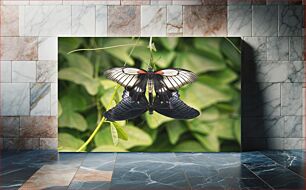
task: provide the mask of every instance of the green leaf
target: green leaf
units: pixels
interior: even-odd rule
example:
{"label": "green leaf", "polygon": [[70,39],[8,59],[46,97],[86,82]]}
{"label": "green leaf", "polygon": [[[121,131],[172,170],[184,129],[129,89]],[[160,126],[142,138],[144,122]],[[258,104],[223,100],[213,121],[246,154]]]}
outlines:
{"label": "green leaf", "polygon": [[117,83],[111,80],[107,79],[104,79],[100,80],[100,82],[101,86],[105,89],[115,88],[117,84]]}
{"label": "green leaf", "polygon": [[[221,44],[221,49],[223,53],[230,61],[229,65],[230,64],[232,64],[236,71],[240,71],[241,61],[241,56],[240,52],[237,51],[233,45],[228,40],[224,39]],[[236,46],[236,48],[240,49],[241,48]],[[227,38],[230,40],[231,40],[231,38]]]}
{"label": "green leaf", "polygon": [[193,134],[198,141],[205,147],[210,151],[213,152],[219,152],[220,150],[220,145],[219,141],[217,137],[214,133],[212,133],[208,135],[204,135],[197,133],[195,133]]}
{"label": "green leaf", "polygon": [[225,64],[224,64],[223,60],[217,59],[210,59],[201,55],[189,52],[180,52],[182,53],[178,53],[175,62],[175,67],[186,69],[194,72],[198,74],[198,73],[202,73],[210,71],[216,71],[221,70],[225,68]]}
{"label": "green leaf", "polygon": [[191,140],[189,141],[185,141],[175,146],[172,150],[172,152],[205,152],[210,150],[205,148],[201,145],[201,144],[195,141],[191,141]]}
{"label": "green leaf", "polygon": [[103,125],[99,132],[98,132],[94,138],[94,141],[97,147],[106,145],[113,145],[113,142],[111,134],[111,130],[110,125],[106,124],[104,125]]}
{"label": "green leaf", "polygon": [[214,129],[215,127],[216,132],[215,132],[219,138],[221,138],[229,140],[234,140],[235,138],[234,132],[233,129],[233,119],[229,119],[224,119],[220,120],[210,123],[210,124]]}
{"label": "green leaf", "polygon": [[61,132],[58,137],[59,141],[58,139],[59,146],[58,144],[59,150],[60,151],[75,151],[84,144],[84,141],[75,137],[70,134]]}
{"label": "green leaf", "polygon": [[116,129],[118,133],[118,137],[123,140],[128,140],[128,135],[123,128],[118,122],[112,122],[112,124]]}
{"label": "green leaf", "polygon": [[59,46],[59,52],[65,55],[69,52],[78,48],[82,42],[82,39],[78,37],[60,37],[59,39],[59,43],[58,48]]}
{"label": "green leaf", "polygon": [[153,59],[156,63],[156,65],[162,68],[164,68],[169,67],[169,66],[172,62],[174,59],[176,55],[176,53],[174,52],[168,52],[158,51],[153,54]]}
{"label": "green leaf", "polygon": [[179,41],[179,38],[175,37],[161,37],[163,38],[159,38],[161,42],[161,43],[166,49],[170,50],[174,50],[176,47]]}
{"label": "green leaf", "polygon": [[[100,100],[101,100],[102,103],[105,108],[108,109],[113,107],[116,106],[116,99],[117,98],[112,99],[113,94],[115,91],[115,89],[111,88],[109,89],[107,89],[104,93]],[[108,107],[110,102],[111,102],[110,107]],[[116,95],[114,96],[116,97]],[[118,99],[117,100],[118,102]]]}
{"label": "green leaf", "polygon": [[119,140],[117,130],[111,122],[110,129],[111,127],[111,134],[114,145],[117,146],[119,142]]}
{"label": "green leaf", "polygon": [[238,75],[230,69],[228,68],[223,70],[209,73],[205,75],[200,76],[198,77],[198,81],[201,81],[202,83],[209,84],[213,86],[220,84],[220,85],[224,84],[228,84],[234,81],[238,78]]}
{"label": "green leaf", "polygon": [[81,111],[87,108],[87,102],[84,98],[80,93],[75,93],[74,95],[69,93],[60,98],[60,102],[62,106],[63,111],[66,112]]}
{"label": "green leaf", "polygon": [[129,138],[128,141],[125,141],[119,140],[120,143],[119,144],[126,149],[128,149],[137,146],[148,146],[152,144],[152,140],[150,136],[142,130],[137,127],[130,125],[126,125],[125,128]]}
{"label": "green leaf", "polygon": [[80,114],[76,112],[71,112],[65,111],[67,112],[63,112],[63,113],[59,119],[59,127],[67,127],[79,130],[80,131],[85,131],[87,128],[87,122],[84,117]]}
{"label": "green leaf", "polygon": [[148,124],[150,128],[154,129],[158,128],[161,124],[171,120],[173,120],[173,119],[160,114],[156,112],[152,113],[154,114],[148,114],[150,113],[146,112],[145,116]]}
{"label": "green leaf", "polygon": [[221,59],[222,57],[222,55],[220,51],[220,43],[222,39],[220,38],[209,37],[205,38],[194,38],[194,44],[197,49],[204,51],[206,56],[207,56],[207,54],[214,56]]}
{"label": "green leaf", "polygon": [[127,150],[121,147],[112,145],[103,145],[99,146],[92,150],[92,152],[127,152]]}
{"label": "green leaf", "polygon": [[192,131],[194,133],[200,133],[205,135],[210,134],[213,130],[212,126],[211,126],[204,122],[202,122],[198,119],[193,120],[192,122],[188,122],[187,125],[190,131]]}
{"label": "green leaf", "polygon": [[94,95],[97,93],[99,85],[98,81],[96,80],[85,72],[77,68],[65,68],[61,70],[60,70],[58,75],[59,79],[63,80],[67,80],[84,86],[89,94]]}
{"label": "green leaf", "polygon": [[176,120],[175,121],[167,122],[166,124],[166,128],[171,144],[176,144],[179,139],[179,138],[183,133],[187,131],[187,130],[186,126],[181,122]]}
{"label": "green leaf", "polygon": [[59,118],[62,114],[62,109],[60,101],[58,99],[58,116]]}
{"label": "green leaf", "polygon": [[71,67],[74,67],[79,69],[83,71],[89,75],[89,76],[93,76],[93,70],[94,72],[93,66],[89,60],[89,59],[82,55],[76,54],[77,53],[73,54],[67,55],[68,62]]}
{"label": "green leaf", "polygon": [[231,96],[231,95],[227,93],[221,92],[207,85],[196,82],[188,87],[185,91],[181,93],[181,99],[191,106],[199,109],[203,109],[208,107],[216,103],[230,101],[232,97]]}
{"label": "green leaf", "polygon": [[217,108],[215,107],[210,107],[206,109],[201,112],[201,114],[198,119],[202,121],[212,121],[217,120],[220,116],[220,114]]}

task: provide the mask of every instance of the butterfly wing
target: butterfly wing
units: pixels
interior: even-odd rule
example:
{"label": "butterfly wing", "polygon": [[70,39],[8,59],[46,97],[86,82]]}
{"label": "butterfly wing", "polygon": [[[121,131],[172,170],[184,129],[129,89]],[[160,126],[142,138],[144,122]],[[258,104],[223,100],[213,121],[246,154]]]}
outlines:
{"label": "butterfly wing", "polygon": [[181,87],[187,84],[191,83],[195,81],[197,77],[196,76],[193,72],[186,70],[182,69],[178,69],[174,68],[175,69],[165,69],[157,71],[153,74],[162,76],[162,81],[165,86],[170,90],[172,90],[176,91]]}
{"label": "butterfly wing", "polygon": [[136,68],[126,67],[117,67],[115,68],[109,69],[104,72],[104,75],[109,79],[116,82],[126,88],[131,88],[133,87],[139,83],[141,79],[140,75],[145,75],[147,72],[144,70]]}
{"label": "butterfly wing", "polygon": [[106,112],[104,114],[105,118],[110,121],[114,121],[132,119],[137,117],[147,111],[148,104],[147,100],[144,96],[140,96],[138,101],[134,101],[131,96],[131,92],[127,90],[125,90],[123,94],[122,99],[117,105]]}
{"label": "butterfly wing", "polygon": [[163,115],[176,119],[191,119],[196,117],[200,115],[199,111],[189,106],[179,99],[179,96],[178,92],[171,92],[171,95],[168,101],[164,101],[161,97],[162,96],[158,95],[155,97],[154,104],[153,106],[155,111]]}

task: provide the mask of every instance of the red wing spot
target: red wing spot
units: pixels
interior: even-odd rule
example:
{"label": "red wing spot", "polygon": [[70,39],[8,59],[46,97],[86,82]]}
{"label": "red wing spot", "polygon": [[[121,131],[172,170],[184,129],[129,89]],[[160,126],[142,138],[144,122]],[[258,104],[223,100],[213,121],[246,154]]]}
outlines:
{"label": "red wing spot", "polygon": [[142,71],[144,70],[140,70],[136,72],[139,74],[146,74],[148,72]]}
{"label": "red wing spot", "polygon": [[162,71],[156,71],[155,74],[163,75],[165,73]]}

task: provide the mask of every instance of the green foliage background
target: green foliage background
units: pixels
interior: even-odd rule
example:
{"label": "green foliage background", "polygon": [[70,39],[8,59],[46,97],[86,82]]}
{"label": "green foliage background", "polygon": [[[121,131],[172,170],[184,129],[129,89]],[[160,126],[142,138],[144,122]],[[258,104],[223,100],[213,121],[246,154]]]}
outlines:
{"label": "green foliage background", "polygon": [[[179,92],[183,101],[201,111],[201,116],[192,120],[175,120],[161,115],[155,112],[152,116],[147,113],[136,119],[122,122],[110,123],[106,122],[86,148],[86,151],[114,152],[119,151],[135,151],[162,152],[166,151],[185,152],[201,152],[240,151],[241,120],[240,115],[241,100],[240,75],[241,56],[240,49],[240,38],[161,38],[157,37],[152,39],[157,50],[153,53],[153,60],[157,69],[166,68],[183,68],[195,72],[198,76],[198,80],[194,83],[183,87]],[[90,136],[101,119],[102,115],[111,99],[117,85],[103,76],[103,71],[110,68],[123,66],[125,62],[129,66],[146,69],[149,63],[150,51],[147,47],[149,43],[149,38],[116,38],[112,37],[102,38],[72,38],[60,37],[59,44],[59,151],[76,151]],[[106,47],[125,44],[135,44],[139,46],[128,46],[96,51],[82,51],[66,54],[70,51],[80,48],[89,48]],[[120,87],[110,107],[115,106],[121,99],[123,88]],[[133,47],[133,53],[129,55]]]}

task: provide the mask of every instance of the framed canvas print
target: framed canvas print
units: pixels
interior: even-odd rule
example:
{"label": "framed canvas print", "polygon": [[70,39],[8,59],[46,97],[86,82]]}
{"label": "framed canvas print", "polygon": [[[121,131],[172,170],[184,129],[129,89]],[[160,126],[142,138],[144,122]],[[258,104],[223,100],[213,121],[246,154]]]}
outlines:
{"label": "framed canvas print", "polygon": [[241,64],[241,38],[215,37],[211,38],[197,37],[58,37],[58,53],[59,122],[59,151],[116,152],[206,152],[239,151],[241,140],[241,78],[240,74]]}

